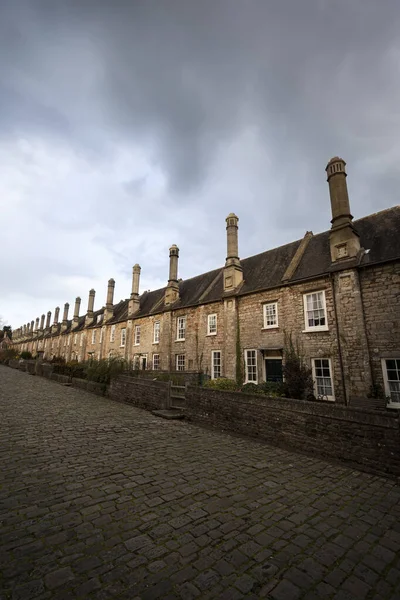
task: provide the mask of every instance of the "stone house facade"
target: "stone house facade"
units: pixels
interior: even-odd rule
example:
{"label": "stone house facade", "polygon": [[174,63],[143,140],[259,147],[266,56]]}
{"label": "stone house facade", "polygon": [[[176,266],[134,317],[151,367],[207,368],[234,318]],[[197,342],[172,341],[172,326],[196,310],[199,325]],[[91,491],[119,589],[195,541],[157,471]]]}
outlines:
{"label": "stone house facade", "polygon": [[80,315],[80,298],[76,299],[72,320],[68,318],[69,305],[65,304],[61,323],[57,306],[52,324],[50,312],[27,324],[15,331],[13,342],[18,349],[44,353],[44,357],[63,356],[67,360],[105,359],[111,356],[121,356],[143,369],[178,371],[189,370],[206,372],[213,378],[221,377],[236,378],[238,368],[243,368],[246,382],[278,381],[282,379],[282,368],[288,337],[297,345],[304,360],[312,369],[316,395],[325,400],[351,404],[381,388],[389,400],[389,407],[400,408],[400,205],[353,221],[347,190],[345,162],[336,156],[326,166],[332,212],[331,229],[316,235],[308,231],[302,239],[242,260],[238,248],[238,217],[232,213],[226,218],[227,240],[227,258],[223,267],[184,281],[178,279],[179,250],[174,244],[170,249],[169,279],[166,288],[139,294],[140,265],[133,266],[131,297],[117,304],[113,303],[115,281],[108,281],[106,304],[99,310],[94,310],[95,290],[90,291],[86,315]]}

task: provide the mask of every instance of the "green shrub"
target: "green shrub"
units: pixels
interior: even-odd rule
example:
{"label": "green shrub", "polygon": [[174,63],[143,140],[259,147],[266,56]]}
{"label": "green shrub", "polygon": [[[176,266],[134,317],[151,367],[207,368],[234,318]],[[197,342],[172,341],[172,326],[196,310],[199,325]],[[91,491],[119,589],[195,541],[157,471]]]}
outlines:
{"label": "green shrub", "polygon": [[259,383],[258,387],[264,395],[271,397],[283,397],[285,394],[285,385],[281,382],[264,382],[260,384]]}
{"label": "green shrub", "polygon": [[109,384],[111,380],[121,374],[127,368],[127,364],[125,360],[118,357],[100,360],[91,360],[86,366],[86,376],[89,381],[92,381],[105,384]]}
{"label": "green shrub", "polygon": [[24,352],[21,352],[20,358],[24,360],[29,360],[33,357],[32,356],[31,352],[27,351],[22,351]]}
{"label": "green shrub", "polygon": [[295,345],[291,335],[285,335],[285,363],[283,370],[285,380],[284,387],[286,397],[296,399],[306,399],[313,394],[313,381],[311,369],[304,364],[299,343]]}
{"label": "green shrub", "polygon": [[231,391],[238,391],[238,387],[236,381],[231,379],[225,378],[219,378],[217,379],[209,380],[204,383],[204,388],[220,390]]}
{"label": "green shrub", "polygon": [[10,360],[16,359],[18,356],[18,351],[13,348],[9,348],[4,350],[0,350],[0,364],[4,364],[6,365],[8,364]]}
{"label": "green shrub", "polygon": [[243,385],[240,390],[241,392],[249,394],[263,394],[263,392],[257,384],[249,382]]}

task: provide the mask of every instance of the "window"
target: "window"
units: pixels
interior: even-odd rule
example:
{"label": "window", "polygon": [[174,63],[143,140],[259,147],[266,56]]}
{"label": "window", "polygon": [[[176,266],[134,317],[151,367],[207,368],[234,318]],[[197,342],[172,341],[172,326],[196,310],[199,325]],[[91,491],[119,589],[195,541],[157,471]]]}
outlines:
{"label": "window", "polygon": [[140,345],[141,330],[140,325],[136,325],[134,331],[134,345]]}
{"label": "window", "polygon": [[96,343],[96,330],[92,330],[92,345]]}
{"label": "window", "polygon": [[104,331],[104,327],[102,327],[100,331],[100,343],[104,342],[103,341]]}
{"label": "window", "polygon": [[110,342],[114,342],[115,340],[115,332],[116,326],[114,325],[111,326],[110,335]]}
{"label": "window", "polygon": [[312,359],[312,368],[314,380],[315,392],[317,397],[322,397],[323,399],[334,400],[331,363],[330,359],[323,358],[321,359]]}
{"label": "window", "polygon": [[383,359],[382,362],[385,387],[385,391],[386,395],[390,398],[389,406],[396,404],[400,406],[400,358],[395,359]]}
{"label": "window", "polygon": [[182,316],[184,317],[178,317],[177,320],[177,340],[185,340],[186,324],[186,316]]}
{"label": "window", "polygon": [[75,334],[74,337],[74,345],[78,344],[77,343],[77,334]]}
{"label": "window", "polygon": [[124,329],[121,329],[121,347],[125,347],[126,339],[126,328],[122,328]]}
{"label": "window", "polygon": [[207,327],[207,335],[216,335],[217,333],[217,315],[215,314],[210,314],[209,316],[208,314]]}
{"label": "window", "polygon": [[263,308],[264,322],[264,327],[265,329],[278,327],[278,307],[276,302],[272,303],[264,304]]}
{"label": "window", "polygon": [[153,331],[153,343],[159,343],[160,339],[160,321],[156,321],[154,322]]}
{"label": "window", "polygon": [[327,324],[326,311],[325,292],[323,291],[304,294],[305,329],[307,331],[328,330]]}
{"label": "window", "polygon": [[245,350],[245,359],[246,383],[250,382],[257,383],[257,357],[256,350]]}
{"label": "window", "polygon": [[211,375],[212,379],[216,379],[221,377],[221,352],[219,351],[212,351],[211,356],[212,360],[211,361]]}
{"label": "window", "polygon": [[153,354],[153,370],[159,370],[160,368],[160,355],[158,354]]}
{"label": "window", "polygon": [[179,371],[184,371],[185,369],[185,355],[183,354],[180,354],[176,355],[176,370]]}
{"label": "window", "polygon": [[80,334],[80,347],[82,347],[83,343],[83,334]]}

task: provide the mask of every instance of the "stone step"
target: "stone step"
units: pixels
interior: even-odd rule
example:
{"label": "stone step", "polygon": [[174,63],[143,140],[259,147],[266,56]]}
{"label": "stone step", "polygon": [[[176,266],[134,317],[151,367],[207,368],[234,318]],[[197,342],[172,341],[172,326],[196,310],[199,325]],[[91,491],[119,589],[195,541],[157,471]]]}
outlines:
{"label": "stone step", "polygon": [[179,420],[184,419],[185,416],[183,412],[179,409],[175,409],[171,407],[170,409],[158,410],[151,411],[153,415],[161,417],[165,419],[172,420]]}

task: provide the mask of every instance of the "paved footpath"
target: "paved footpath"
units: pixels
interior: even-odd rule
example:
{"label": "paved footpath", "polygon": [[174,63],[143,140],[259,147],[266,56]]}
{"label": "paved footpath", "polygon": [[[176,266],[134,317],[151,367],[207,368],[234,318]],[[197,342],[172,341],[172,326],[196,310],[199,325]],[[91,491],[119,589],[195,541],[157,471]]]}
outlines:
{"label": "paved footpath", "polygon": [[173,599],[209,598],[214,599],[266,598],[275,599],[400,599],[400,488],[392,481],[275,448],[252,440],[207,430],[182,422],[165,421],[138,409],[0,366],[0,597],[25,600],[79,598]]}

